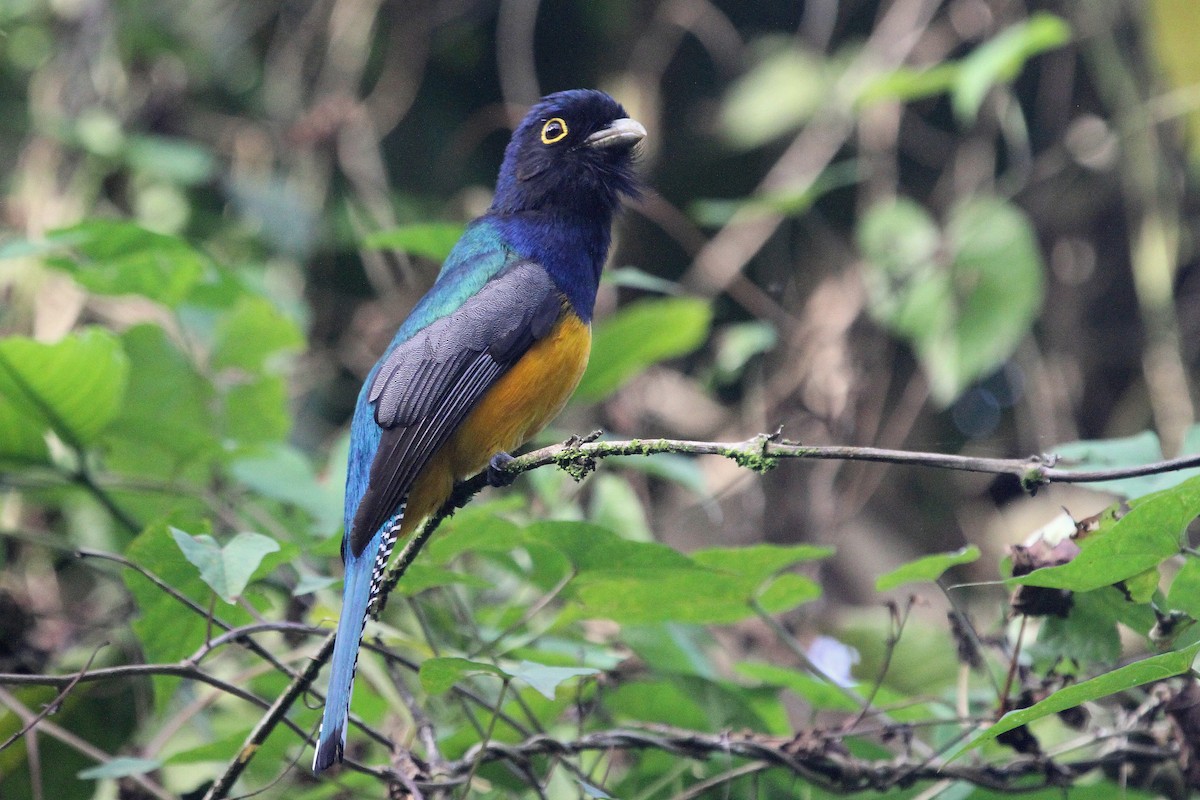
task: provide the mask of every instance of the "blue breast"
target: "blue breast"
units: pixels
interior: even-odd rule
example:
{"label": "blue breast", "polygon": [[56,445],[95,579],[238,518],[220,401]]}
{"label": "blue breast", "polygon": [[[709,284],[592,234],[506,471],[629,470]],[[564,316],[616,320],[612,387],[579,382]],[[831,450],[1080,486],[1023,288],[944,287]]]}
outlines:
{"label": "blue breast", "polygon": [[557,286],[569,300],[576,314],[585,322],[590,322],[602,270],[610,242],[611,215],[586,216],[578,215],[562,215],[545,212],[523,212],[495,218],[493,223],[501,233],[501,238],[522,257],[539,263],[548,271]]}

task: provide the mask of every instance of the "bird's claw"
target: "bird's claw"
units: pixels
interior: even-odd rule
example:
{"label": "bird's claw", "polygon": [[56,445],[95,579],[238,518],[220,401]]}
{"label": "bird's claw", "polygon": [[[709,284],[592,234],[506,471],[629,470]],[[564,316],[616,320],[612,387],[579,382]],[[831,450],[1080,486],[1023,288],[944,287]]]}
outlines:
{"label": "bird's claw", "polygon": [[513,461],[514,457],[505,452],[498,452],[489,460],[487,471],[487,483],[493,487],[502,487],[510,485],[516,478],[516,474],[510,473],[506,470],[507,465]]}

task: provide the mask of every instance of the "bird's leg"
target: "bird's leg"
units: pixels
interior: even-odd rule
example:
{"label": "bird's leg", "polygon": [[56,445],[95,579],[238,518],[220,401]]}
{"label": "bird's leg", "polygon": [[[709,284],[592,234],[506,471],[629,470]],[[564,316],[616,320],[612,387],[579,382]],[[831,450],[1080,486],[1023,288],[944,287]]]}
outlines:
{"label": "bird's leg", "polygon": [[517,476],[506,471],[506,466],[515,459],[509,453],[501,451],[493,455],[489,461],[487,469],[487,480],[489,485],[493,487],[500,487],[507,486],[513,483]]}

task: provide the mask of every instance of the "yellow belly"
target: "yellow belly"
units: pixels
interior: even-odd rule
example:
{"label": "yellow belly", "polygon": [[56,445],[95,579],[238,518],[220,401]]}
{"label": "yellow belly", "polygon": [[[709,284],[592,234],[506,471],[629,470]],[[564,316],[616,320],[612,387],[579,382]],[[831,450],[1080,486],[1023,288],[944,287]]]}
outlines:
{"label": "yellow belly", "polygon": [[576,387],[586,367],[591,343],[590,327],[569,310],[548,336],[540,340],[490,389],[447,442],[432,458],[413,485],[400,535],[406,535],[448,498],[455,482],[480,471],[495,453],[514,450],[526,442],[558,414]]}

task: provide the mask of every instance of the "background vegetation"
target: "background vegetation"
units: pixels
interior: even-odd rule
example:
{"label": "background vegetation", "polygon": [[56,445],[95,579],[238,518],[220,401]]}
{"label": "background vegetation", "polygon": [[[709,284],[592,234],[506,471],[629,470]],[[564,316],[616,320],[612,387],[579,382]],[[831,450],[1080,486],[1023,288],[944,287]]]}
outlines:
{"label": "background vegetation", "polygon": [[[1185,796],[1200,783],[1197,689],[1189,671],[1200,640],[1200,566],[1185,531],[1200,511],[1200,479],[1182,470],[1072,488],[1069,470],[1136,465],[1200,451],[1192,397],[1200,348],[1196,223],[1199,6],[1189,0],[1020,3],[1000,0],[570,2],[370,0],[8,0],[0,5],[0,257],[0,796],[5,798],[333,796],[715,798],[887,793],[891,797],[1064,796]],[[748,442],[738,459],[669,454],[601,458],[581,483],[581,452],[476,499],[440,528],[393,592],[361,658],[347,770],[315,780],[306,771],[324,678],[306,688],[337,610],[345,428],[359,384],[467,220],[484,210],[510,125],[540,93],[578,86],[606,88],[649,128],[640,165],[650,192],[624,216],[599,307],[593,363],[574,401],[540,444],[602,428],[606,437]],[[782,440],[1014,459],[976,473],[842,458],[791,461]],[[1067,562],[1024,578],[1041,592],[997,583],[1011,572]],[[1025,458],[1057,453],[1057,468],[1028,474]],[[1006,556],[1038,531],[1050,540]]]}

